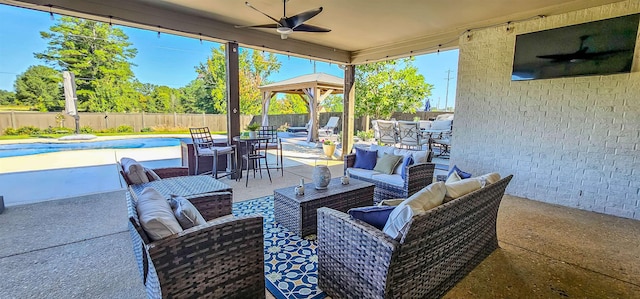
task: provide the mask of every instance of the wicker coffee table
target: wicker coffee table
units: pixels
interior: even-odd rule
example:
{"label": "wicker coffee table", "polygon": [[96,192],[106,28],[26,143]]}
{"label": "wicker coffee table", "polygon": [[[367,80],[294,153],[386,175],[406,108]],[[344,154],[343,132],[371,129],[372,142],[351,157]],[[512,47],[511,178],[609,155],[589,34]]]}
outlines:
{"label": "wicker coffee table", "polygon": [[321,207],[328,207],[343,212],[347,212],[350,208],[368,206],[373,205],[374,184],[358,180],[351,179],[349,185],[342,185],[339,178],[335,178],[330,181],[328,188],[324,190],[315,190],[313,183],[305,184],[305,195],[296,195],[293,186],[274,190],[274,220],[300,236],[305,236],[317,233],[317,209]]}

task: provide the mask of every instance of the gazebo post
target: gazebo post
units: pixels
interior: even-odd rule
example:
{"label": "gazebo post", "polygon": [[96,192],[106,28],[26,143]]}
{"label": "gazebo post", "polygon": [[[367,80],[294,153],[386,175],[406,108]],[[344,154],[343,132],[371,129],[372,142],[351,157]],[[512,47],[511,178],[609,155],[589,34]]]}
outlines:
{"label": "gazebo post", "polygon": [[342,138],[342,149],[341,156],[343,157],[351,152],[352,146],[352,141],[354,136],[355,126],[354,124],[355,120],[355,65],[345,65],[343,107]]}
{"label": "gazebo post", "polygon": [[272,98],[275,93],[273,92],[268,91],[264,91],[260,94],[262,94],[262,126],[268,126],[269,124],[268,115],[268,111],[270,103],[270,99]]}

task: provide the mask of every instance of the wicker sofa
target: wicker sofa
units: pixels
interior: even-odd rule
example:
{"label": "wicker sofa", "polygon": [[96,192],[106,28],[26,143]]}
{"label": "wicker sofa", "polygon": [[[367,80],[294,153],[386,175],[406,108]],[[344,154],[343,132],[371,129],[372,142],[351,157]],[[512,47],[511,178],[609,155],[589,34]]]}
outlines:
{"label": "wicker sofa", "polygon": [[[374,203],[378,203],[383,200],[397,198],[407,198],[428,185],[432,183],[435,168],[435,164],[431,163],[431,152],[421,151],[424,155],[424,161],[411,165],[407,166],[405,179],[398,173],[394,173],[390,175],[381,174],[374,171],[355,168],[356,162],[356,154],[344,155],[344,174],[356,179],[372,183],[375,185],[374,194]],[[420,151],[414,151],[399,149],[389,146],[382,146],[372,145],[369,149],[378,151],[378,156],[385,152],[400,155],[408,154],[413,152],[417,153]]]}
{"label": "wicker sofa", "polygon": [[181,232],[152,242],[140,225],[136,205],[135,192],[130,190],[127,194],[129,229],[139,270],[149,298],[179,298],[188,297],[225,298],[265,298],[263,236],[263,222],[261,216],[234,217],[230,215],[231,192],[219,192],[185,197],[195,205],[208,223],[187,229]]}
{"label": "wicker sofa", "polygon": [[508,176],[492,184],[441,205],[411,219],[407,232],[400,240],[394,240],[385,233],[362,221],[351,219],[349,215],[327,208],[318,209],[318,286],[333,298],[437,298],[442,296],[497,248],[496,223],[498,209],[505,190],[512,177]]}

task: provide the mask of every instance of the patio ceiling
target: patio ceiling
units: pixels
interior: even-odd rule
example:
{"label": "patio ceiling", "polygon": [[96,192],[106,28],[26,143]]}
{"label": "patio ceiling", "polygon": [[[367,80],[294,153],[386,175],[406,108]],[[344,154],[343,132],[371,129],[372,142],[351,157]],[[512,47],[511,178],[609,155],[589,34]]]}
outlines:
{"label": "patio ceiling", "polygon": [[[287,4],[287,17],[322,5],[324,11],[305,23],[332,29],[327,33],[315,33],[295,32],[283,41],[274,29],[261,29],[235,28],[235,25],[247,25],[268,24],[271,20],[246,6],[244,0],[81,0],[0,0],[1,3],[126,25],[157,31],[167,32],[219,42],[235,41],[242,46],[343,64],[359,64],[367,62],[428,53],[457,47],[458,37],[465,31],[490,26],[505,25],[510,22],[562,13],[621,1],[617,0],[483,0],[413,0],[394,1],[382,0],[290,0]],[[253,6],[276,18],[282,17],[282,0],[251,0]]]}

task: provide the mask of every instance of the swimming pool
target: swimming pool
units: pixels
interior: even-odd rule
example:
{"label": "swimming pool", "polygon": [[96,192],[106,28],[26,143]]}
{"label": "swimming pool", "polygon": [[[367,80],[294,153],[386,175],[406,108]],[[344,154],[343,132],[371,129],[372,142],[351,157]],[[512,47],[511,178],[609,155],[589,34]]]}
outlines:
{"label": "swimming pool", "polygon": [[183,139],[179,138],[131,138],[129,139],[121,139],[101,141],[83,142],[73,142],[65,143],[61,142],[51,143],[30,143],[8,144],[0,145],[0,158],[9,157],[31,155],[64,151],[95,149],[120,149],[143,148],[178,146]]}

